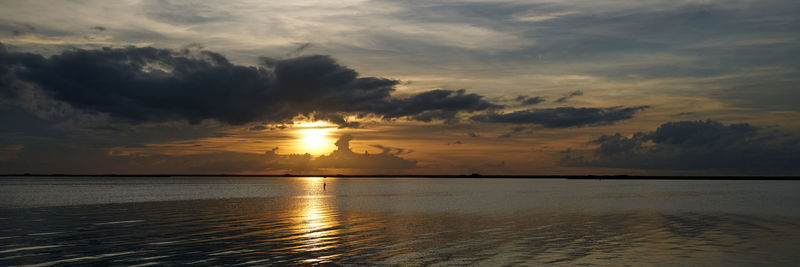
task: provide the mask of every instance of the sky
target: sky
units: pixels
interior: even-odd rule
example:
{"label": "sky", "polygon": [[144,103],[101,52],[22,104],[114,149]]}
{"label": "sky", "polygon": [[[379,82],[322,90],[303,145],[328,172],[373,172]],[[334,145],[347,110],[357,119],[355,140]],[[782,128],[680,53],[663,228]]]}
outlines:
{"label": "sky", "polygon": [[67,1],[4,1],[0,10],[0,173],[137,174],[164,173],[217,174],[393,174],[724,175],[800,175],[800,17],[800,2],[793,0],[655,0],[633,1],[604,0],[454,1],[168,1],[71,0]]}

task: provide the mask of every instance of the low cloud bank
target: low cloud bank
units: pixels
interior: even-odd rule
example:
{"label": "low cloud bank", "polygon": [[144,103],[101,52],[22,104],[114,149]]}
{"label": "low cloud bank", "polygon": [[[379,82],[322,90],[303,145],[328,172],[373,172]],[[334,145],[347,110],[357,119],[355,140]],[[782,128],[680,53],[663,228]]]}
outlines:
{"label": "low cloud bank", "polygon": [[641,169],[674,170],[716,170],[734,173],[760,174],[800,173],[800,137],[781,135],[746,123],[726,125],[718,121],[708,120],[705,121],[689,121],[671,122],[663,124],[654,131],[636,133],[631,136],[624,136],[618,133],[613,135],[604,135],[591,142],[600,146],[593,150],[594,158],[588,159],[581,156],[568,155],[561,160],[560,164],[566,166],[584,166]]}
{"label": "low cloud bank", "polygon": [[363,153],[365,154],[355,153],[350,149],[349,144],[353,137],[350,135],[343,135],[336,142],[337,150],[327,155],[323,155],[315,158],[308,154],[291,154],[283,155],[277,153],[278,148],[266,152],[266,165],[268,169],[277,170],[304,171],[310,171],[324,169],[344,169],[367,170],[392,170],[416,168],[416,161],[404,159],[397,155],[410,152],[403,149],[391,148],[379,145],[373,145],[383,150],[381,153],[375,154]]}

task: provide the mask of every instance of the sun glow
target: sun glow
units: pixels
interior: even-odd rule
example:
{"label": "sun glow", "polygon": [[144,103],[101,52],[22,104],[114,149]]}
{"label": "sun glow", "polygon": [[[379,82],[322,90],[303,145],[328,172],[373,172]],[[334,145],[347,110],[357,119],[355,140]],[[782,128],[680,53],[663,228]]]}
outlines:
{"label": "sun glow", "polygon": [[323,122],[305,122],[301,123],[295,123],[294,127],[301,128],[297,131],[298,137],[297,141],[302,149],[304,153],[316,154],[316,155],[328,153],[335,149],[334,143],[335,141],[331,135],[335,128],[330,124]]}

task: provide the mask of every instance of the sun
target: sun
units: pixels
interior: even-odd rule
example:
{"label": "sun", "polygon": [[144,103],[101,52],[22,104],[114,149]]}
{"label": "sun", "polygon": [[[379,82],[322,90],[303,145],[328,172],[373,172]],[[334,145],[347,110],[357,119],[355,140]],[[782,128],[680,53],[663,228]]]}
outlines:
{"label": "sun", "polygon": [[300,141],[303,147],[308,153],[315,154],[325,150],[331,145],[332,141],[328,136],[331,130],[332,129],[320,128],[309,128],[307,129],[302,129],[299,131],[301,135]]}
{"label": "sun", "polygon": [[297,132],[298,134],[297,141],[304,152],[312,154],[324,154],[334,150],[335,148],[334,144],[335,140],[330,136],[335,129],[334,127],[325,123],[314,122],[312,123],[296,123],[294,127],[300,128]]}

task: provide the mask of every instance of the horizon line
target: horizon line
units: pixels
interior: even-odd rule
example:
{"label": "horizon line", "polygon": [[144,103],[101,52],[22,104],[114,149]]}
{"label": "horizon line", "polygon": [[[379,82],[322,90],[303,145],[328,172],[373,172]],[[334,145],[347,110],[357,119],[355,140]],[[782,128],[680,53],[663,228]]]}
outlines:
{"label": "horizon line", "polygon": [[508,178],[531,179],[596,179],[623,180],[627,179],[631,180],[642,179],[683,180],[800,180],[800,176],[794,175],[629,175],[625,174],[613,175],[527,175],[481,174],[477,173],[467,174],[293,174],[289,173],[283,174],[228,174],[224,173],[214,174],[190,174],[186,173],[182,174],[68,174],[54,173],[48,174],[26,173],[18,174],[10,173],[8,174],[0,174],[0,177],[13,177],[17,176],[26,177],[329,177],[352,178],[469,178]]}

